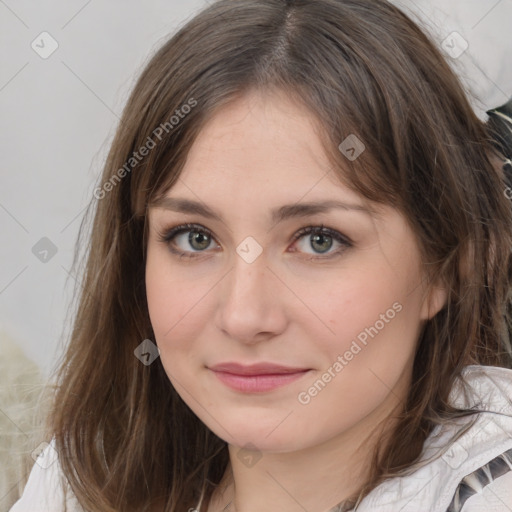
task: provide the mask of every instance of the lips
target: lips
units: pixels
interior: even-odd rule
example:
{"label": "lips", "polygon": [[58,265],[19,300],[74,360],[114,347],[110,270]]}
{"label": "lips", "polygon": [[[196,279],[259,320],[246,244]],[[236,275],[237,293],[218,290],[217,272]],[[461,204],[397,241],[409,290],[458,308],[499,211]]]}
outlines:
{"label": "lips", "polygon": [[298,367],[285,366],[266,362],[250,365],[243,365],[239,363],[230,362],[226,362],[209,367],[218,380],[228,387],[237,392],[248,393],[263,393],[270,392],[285,386],[302,378],[311,371],[310,369]]}
{"label": "lips", "polygon": [[269,375],[278,375],[300,373],[308,371],[309,368],[284,366],[266,362],[249,365],[244,365],[232,362],[227,362],[225,363],[221,363],[210,367],[212,371],[227,373],[235,375],[244,376]]}

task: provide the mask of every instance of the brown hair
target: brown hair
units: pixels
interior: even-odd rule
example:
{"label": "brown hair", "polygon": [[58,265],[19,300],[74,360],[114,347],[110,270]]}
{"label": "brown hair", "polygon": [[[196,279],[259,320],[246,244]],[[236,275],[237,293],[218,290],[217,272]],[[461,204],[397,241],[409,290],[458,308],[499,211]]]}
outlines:
{"label": "brown hair", "polygon": [[[507,324],[511,270],[510,257],[512,222],[510,206],[503,193],[505,179],[498,165],[494,166],[489,133],[474,113],[458,80],[430,39],[400,10],[383,0],[219,0],[201,11],[156,52],[142,73],[126,105],[95,196],[95,212],[71,338],[61,368],[50,425],[65,476],[82,506],[88,511],[185,511],[195,506],[203,491],[207,504],[229,461],[227,445],[195,416],[172,387],[159,359],[146,367],[133,354],[143,339],[154,339],[145,296],[145,263],[148,207],[177,180],[189,150],[202,126],[219,108],[251,89],[282,88],[307,107],[319,122],[334,171],[342,182],[372,201],[393,205],[408,218],[421,248],[426,272],[432,284],[441,278],[449,294],[446,306],[426,324],[418,342],[410,392],[393,435],[374,455],[372,473],[352,501],[362,498],[384,479],[408,470],[418,460],[424,440],[436,425],[475,411],[460,411],[448,405],[448,393],[466,364],[512,367],[512,357]],[[360,157],[351,163],[337,148],[349,134],[355,134],[367,147]],[[79,235],[84,237],[85,219]]]}

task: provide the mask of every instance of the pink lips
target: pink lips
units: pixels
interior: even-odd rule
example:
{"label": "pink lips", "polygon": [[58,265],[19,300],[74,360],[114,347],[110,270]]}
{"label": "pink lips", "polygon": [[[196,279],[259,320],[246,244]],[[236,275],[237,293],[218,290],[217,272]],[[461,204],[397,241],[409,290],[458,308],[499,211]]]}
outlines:
{"label": "pink lips", "polygon": [[262,363],[251,365],[243,365],[236,363],[222,363],[209,368],[211,369],[219,380],[231,388],[243,392],[263,392],[272,390],[292,382],[304,376],[310,369],[305,368],[288,367],[269,363]]}

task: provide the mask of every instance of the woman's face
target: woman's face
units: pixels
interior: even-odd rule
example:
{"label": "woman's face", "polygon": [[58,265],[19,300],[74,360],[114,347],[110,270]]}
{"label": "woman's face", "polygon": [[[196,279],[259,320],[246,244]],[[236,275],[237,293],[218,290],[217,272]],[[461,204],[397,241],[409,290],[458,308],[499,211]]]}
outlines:
{"label": "woman's face", "polygon": [[[420,267],[420,254],[412,232],[403,216],[391,207],[374,208],[336,180],[315,130],[314,117],[284,93],[251,93],[221,109],[204,128],[193,145],[179,180],[167,193],[166,201],[149,209],[150,236],[148,240],[146,282],[149,312],[163,366],[172,384],[194,413],[216,434],[234,446],[252,445],[263,451],[283,452],[308,448],[352,432],[365,432],[363,427],[384,416],[406,396],[420,326],[443,306],[444,294],[437,288],[427,297]],[[222,363],[237,363],[244,366],[266,363],[288,367],[288,375],[281,369],[254,369],[252,376],[238,374],[244,369],[211,370]],[[194,224],[171,236],[161,240],[171,229],[184,224]],[[265,371],[278,375],[260,375]]]}

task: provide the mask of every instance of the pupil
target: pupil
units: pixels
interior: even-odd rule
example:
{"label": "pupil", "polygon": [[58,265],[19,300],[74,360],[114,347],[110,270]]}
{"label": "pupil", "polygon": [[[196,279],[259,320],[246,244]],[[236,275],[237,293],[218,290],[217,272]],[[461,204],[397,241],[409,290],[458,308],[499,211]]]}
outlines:
{"label": "pupil", "polygon": [[[190,232],[189,237],[189,241],[192,247],[196,249],[204,249],[208,247],[209,243],[208,235],[207,235],[203,233],[195,232]],[[195,244],[199,244],[199,248]]]}
{"label": "pupil", "polygon": [[[328,235],[321,234],[317,234],[312,237],[311,245],[313,249],[317,250],[317,249],[314,245],[314,244],[319,243],[320,245],[319,252],[326,252],[331,248],[332,244],[332,238]],[[323,241],[324,242],[324,244],[326,239],[331,242],[327,244],[327,247],[321,247]]]}

